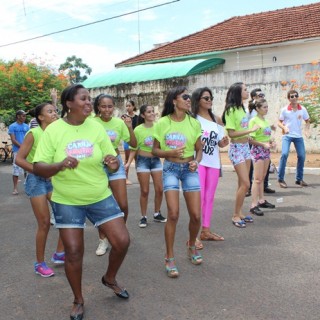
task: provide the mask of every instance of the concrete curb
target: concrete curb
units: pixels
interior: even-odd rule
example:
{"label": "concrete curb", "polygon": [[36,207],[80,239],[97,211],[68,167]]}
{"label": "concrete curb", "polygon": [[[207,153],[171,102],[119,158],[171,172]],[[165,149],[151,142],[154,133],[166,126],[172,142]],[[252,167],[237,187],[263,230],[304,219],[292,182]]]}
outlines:
{"label": "concrete curb", "polygon": [[[304,170],[304,174],[320,175],[320,168],[311,168],[305,167]],[[234,167],[231,165],[222,165],[223,170],[227,172],[231,172],[234,171]],[[287,167],[286,169],[286,173],[294,173],[296,172],[296,168],[294,167]]]}

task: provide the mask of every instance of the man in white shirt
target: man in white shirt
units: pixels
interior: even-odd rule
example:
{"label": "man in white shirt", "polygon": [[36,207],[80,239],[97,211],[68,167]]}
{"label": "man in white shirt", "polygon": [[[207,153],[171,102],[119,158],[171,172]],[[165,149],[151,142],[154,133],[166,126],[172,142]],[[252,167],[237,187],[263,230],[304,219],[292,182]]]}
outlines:
{"label": "man in white shirt", "polygon": [[282,130],[283,134],[282,141],[282,153],[281,155],[278,173],[278,181],[281,188],[287,188],[287,185],[284,179],[286,164],[289,153],[291,143],[292,141],[296,150],[298,159],[296,173],[296,184],[302,187],[308,186],[306,182],[303,181],[303,176],[305,157],[306,155],[304,141],[302,134],[302,120],[304,120],[306,124],[305,129],[305,134],[307,138],[309,135],[309,128],[310,126],[309,115],[305,107],[301,106],[298,102],[299,95],[296,90],[290,90],[287,95],[290,104],[281,110],[278,125]]}

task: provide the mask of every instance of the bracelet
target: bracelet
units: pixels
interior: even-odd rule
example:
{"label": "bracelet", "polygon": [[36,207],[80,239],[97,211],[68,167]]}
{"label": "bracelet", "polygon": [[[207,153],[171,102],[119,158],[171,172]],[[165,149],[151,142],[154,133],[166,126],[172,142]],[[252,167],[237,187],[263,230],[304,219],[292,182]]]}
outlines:
{"label": "bracelet", "polygon": [[199,165],[199,162],[196,160],[193,161],[196,162],[198,168]]}

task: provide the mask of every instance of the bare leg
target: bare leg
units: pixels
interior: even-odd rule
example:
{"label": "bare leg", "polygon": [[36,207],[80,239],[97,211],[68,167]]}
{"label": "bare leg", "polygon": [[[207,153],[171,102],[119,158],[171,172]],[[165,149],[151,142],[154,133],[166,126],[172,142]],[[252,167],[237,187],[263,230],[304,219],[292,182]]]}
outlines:
{"label": "bare leg", "polygon": [[245,195],[249,187],[250,187],[249,174],[251,160],[246,160],[246,162],[241,163],[237,165],[234,167],[238,177],[238,188],[236,193],[235,210],[233,216],[233,220],[236,221],[240,221],[241,219],[243,202],[244,202]]}
{"label": "bare leg", "polygon": [[195,246],[195,241],[201,226],[201,210],[200,197],[200,193],[201,192],[198,191],[194,192],[184,192],[184,196],[186,201],[187,206],[190,219],[189,222],[189,246],[191,247]]}
{"label": "bare leg", "polygon": [[155,172],[151,172],[151,174],[153,181],[155,193],[154,202],[154,211],[155,213],[160,211],[163,197],[163,192],[162,175],[162,171],[157,171]]}
{"label": "bare leg", "polygon": [[12,178],[13,176],[13,190],[14,194],[16,192],[17,194],[18,190],[18,186],[17,188],[18,184],[19,176],[14,176],[13,174]]}
{"label": "bare leg", "polygon": [[109,283],[116,283],[116,277],[117,273],[121,266],[125,257],[130,243],[130,239],[129,234],[124,221],[121,217],[102,224],[98,229],[107,237],[112,247],[109,254],[109,262],[107,270],[104,276],[105,281]]}
{"label": "bare leg", "polygon": [[127,193],[126,180],[124,179],[121,179],[117,180],[109,181],[109,184],[114,197],[116,200],[120,208],[124,214],[124,218],[125,222],[127,221],[128,213],[128,206]]}
{"label": "bare leg", "polygon": [[167,221],[165,225],[165,229],[166,253],[166,258],[173,258],[174,256],[174,251],[173,249],[176,229],[177,221],[178,223],[179,213],[179,191],[171,190],[167,191],[165,194],[167,205]]}
{"label": "bare leg", "polygon": [[141,215],[143,216],[147,216],[147,207],[148,203],[149,189],[150,173],[146,172],[142,173],[137,173],[138,178],[140,186],[140,201]]}
{"label": "bare leg", "polygon": [[[82,293],[82,269],[84,249],[83,229],[81,228],[67,229],[69,228],[59,228],[61,238],[64,245],[65,251],[65,272],[73,293],[74,295],[74,300],[78,303],[83,303],[84,301]],[[73,304],[72,313],[79,311],[79,307]]]}
{"label": "bare leg", "polygon": [[31,198],[30,201],[38,224],[37,228],[36,237],[36,256],[37,262],[43,262],[44,260],[45,248],[48,234],[50,227],[50,213],[49,209],[46,195],[42,195],[40,196]]}

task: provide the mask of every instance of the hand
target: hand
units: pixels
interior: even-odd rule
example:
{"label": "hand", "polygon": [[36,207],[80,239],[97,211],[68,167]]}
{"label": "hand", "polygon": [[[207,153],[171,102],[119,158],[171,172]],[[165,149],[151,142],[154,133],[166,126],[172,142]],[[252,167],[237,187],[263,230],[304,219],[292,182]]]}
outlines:
{"label": "hand", "polygon": [[57,89],[53,88],[51,89],[50,90],[50,95],[52,102],[54,105],[55,106],[56,106],[57,100]]}
{"label": "hand", "polygon": [[125,123],[128,128],[132,128],[132,118],[130,116],[126,115],[122,115],[121,118]]}
{"label": "hand", "polygon": [[282,130],[282,134],[288,134],[289,132],[289,128],[287,126],[283,126]]}
{"label": "hand", "polygon": [[104,158],[104,163],[108,168],[110,171],[114,172],[118,170],[119,166],[120,165],[118,160],[117,157],[116,157],[112,155],[106,155]]}
{"label": "hand", "polygon": [[254,132],[258,130],[259,128],[260,130],[260,126],[256,124],[254,124],[253,128],[252,126],[251,132]]}
{"label": "hand", "polygon": [[189,162],[189,170],[192,172],[196,171],[198,167],[198,162],[195,160],[193,160]]}
{"label": "hand", "polygon": [[218,143],[219,147],[224,148],[222,147],[226,147],[229,143],[229,139],[228,136],[224,136]]}
{"label": "hand", "polygon": [[73,169],[77,167],[79,162],[77,159],[69,156],[68,157],[64,159],[61,163],[61,171],[65,170],[66,169]]}
{"label": "hand", "polygon": [[171,152],[171,156],[177,158],[183,159],[184,153],[184,151],[185,147],[179,147],[181,148],[177,148],[170,151]]}

